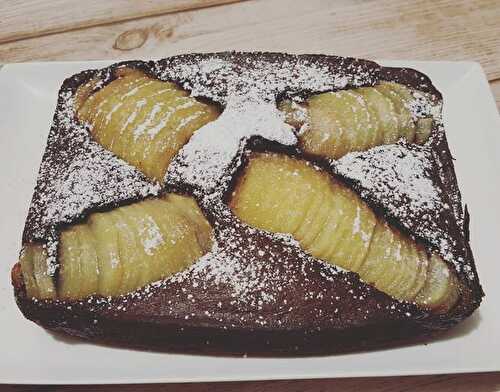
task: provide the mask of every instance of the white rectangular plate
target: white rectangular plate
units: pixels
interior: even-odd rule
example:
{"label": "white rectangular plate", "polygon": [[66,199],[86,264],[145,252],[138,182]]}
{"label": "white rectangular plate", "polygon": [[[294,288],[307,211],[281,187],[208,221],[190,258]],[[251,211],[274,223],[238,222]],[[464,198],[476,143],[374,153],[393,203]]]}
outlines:
{"label": "white rectangular plate", "polygon": [[109,62],[46,63],[7,65],[0,70],[0,283],[0,383],[26,383],[45,384],[174,382],[376,376],[492,371],[500,370],[500,340],[494,336],[500,329],[500,314],[497,302],[500,297],[500,263],[497,259],[500,228],[500,178],[500,119],[485,76],[478,64],[467,62],[420,62],[384,61],[386,65],[412,67],[426,73],[444,96],[444,112],[446,128],[451,150],[456,159],[456,169],[464,200],[470,209],[472,245],[480,278],[487,296],[479,311],[444,337],[429,344],[347,355],[283,359],[263,358],[233,358],[156,353],[106,347],[54,336],[24,318],[15,305],[10,282],[10,269],[16,260],[19,251],[23,226],[54,110],[59,87],[64,79],[81,70],[106,66]]}

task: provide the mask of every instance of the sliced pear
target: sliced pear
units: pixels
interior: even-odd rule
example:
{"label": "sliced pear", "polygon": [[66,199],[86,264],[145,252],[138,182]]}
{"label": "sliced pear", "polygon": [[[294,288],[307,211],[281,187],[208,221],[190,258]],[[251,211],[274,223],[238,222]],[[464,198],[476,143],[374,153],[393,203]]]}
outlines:
{"label": "sliced pear", "polygon": [[[395,246],[395,252],[391,260],[394,265],[393,269],[393,273],[386,273],[384,277],[384,282],[378,285],[386,292],[397,298],[406,299],[407,292],[414,282],[418,266],[413,257],[413,244],[404,236],[396,237]],[[400,233],[396,233],[397,236]]]}
{"label": "sliced pear", "polygon": [[430,257],[428,274],[429,276],[424,285],[415,298],[417,302],[429,308],[438,313],[445,313],[449,311],[457,301],[459,296],[459,285],[458,280],[455,274],[439,256],[434,254]]}
{"label": "sliced pear", "polygon": [[346,110],[342,120],[348,132],[351,146],[351,151],[359,151],[367,148],[365,146],[372,146],[371,141],[375,133],[376,135],[378,123],[376,118],[373,118],[362,95],[357,94],[355,90],[352,91],[348,90],[343,92],[345,96]]}
{"label": "sliced pear", "polygon": [[29,244],[24,246],[21,252],[20,259],[22,273],[27,295],[39,299],[52,299],[56,297],[56,290],[53,276],[49,275],[47,262],[48,258],[46,250],[42,244]]}
{"label": "sliced pear", "polygon": [[429,268],[429,258],[427,253],[425,249],[418,243],[416,249],[417,255],[417,259],[418,267],[416,275],[413,283],[409,289],[407,293],[407,298],[415,298],[422,289],[427,279],[428,272]]}
{"label": "sliced pear", "polygon": [[291,234],[306,252],[315,257],[358,273],[363,280],[399,300],[413,301],[422,306],[438,311],[448,311],[456,301],[459,295],[456,275],[449,270],[443,260],[435,254],[430,258],[420,244],[376,216],[366,204],[351,190],[321,170],[313,167],[305,161],[274,153],[256,153],[250,157],[248,164],[235,186],[229,205],[233,212],[243,221],[254,227],[271,231]]}
{"label": "sliced pear", "polygon": [[134,223],[130,221],[127,217],[130,213],[130,208],[128,206],[111,211],[110,213],[113,214],[116,221],[118,237],[118,243],[120,258],[123,264],[123,276],[120,288],[120,292],[124,293],[132,291],[140,286],[141,284],[140,280],[144,266],[144,261],[141,257],[141,253],[139,248],[141,245],[133,228]]}
{"label": "sliced pear", "polygon": [[[375,218],[372,212],[367,210],[369,214],[362,217],[365,218],[361,223],[360,217],[361,209],[365,209],[363,204],[358,205],[352,202],[353,198],[357,198],[357,196],[340,184],[336,183],[331,189],[329,197],[334,201],[329,217],[329,224],[325,226],[321,234],[317,236],[313,244],[307,250],[314,256],[326,260],[336,260],[338,265],[344,268],[351,269],[356,265],[359,265],[361,261],[365,256],[371,235],[372,227],[375,223]],[[365,230],[369,233],[367,238],[365,239],[361,230]]]}
{"label": "sliced pear", "polygon": [[59,260],[60,266],[58,282],[58,296],[63,299],[80,298],[80,294],[81,282],[80,283],[81,268],[80,264],[81,260],[81,253],[78,236],[73,228],[69,228],[61,232],[59,248]]}
{"label": "sliced pear", "polygon": [[372,238],[377,220],[375,214],[363,203],[352,203],[353,196],[347,192],[343,200],[346,209],[351,210],[350,221],[345,226],[345,228],[341,236],[342,240],[327,257],[329,260],[344,260],[345,267],[353,271],[358,271],[366,258]]}
{"label": "sliced pear", "polygon": [[413,99],[410,92],[405,86],[391,82],[382,82],[382,83],[374,87],[393,103],[398,120],[398,124],[399,136],[405,138],[408,142],[413,143],[415,136],[415,124],[407,104]]}
{"label": "sliced pear", "polygon": [[114,215],[110,212],[97,212],[90,215],[88,219],[87,224],[93,236],[98,263],[98,293],[105,296],[110,296],[120,292],[124,271],[124,267],[119,250],[118,239],[118,231]]}
{"label": "sliced pear", "polygon": [[[239,207],[241,215],[254,220],[260,223],[261,227],[267,230],[275,232],[281,232],[286,227],[296,228],[303,218],[307,211],[306,204],[302,202],[305,197],[309,201],[308,195],[304,193],[302,188],[295,188],[293,192],[285,193],[281,190],[286,189],[291,180],[295,178],[295,182],[299,187],[304,174],[300,171],[295,171],[293,166],[287,166],[288,163],[293,164],[292,160],[283,162],[286,170],[277,171],[272,180],[276,188],[270,187],[268,183],[262,182],[259,178],[264,175],[269,166],[274,164],[274,161],[263,155],[261,160],[256,161],[255,164],[248,167],[249,175],[239,178],[244,182],[239,186],[244,186],[247,192],[240,194],[244,197],[236,203]],[[276,197],[281,196],[287,198],[286,204]],[[272,210],[274,213],[272,217],[265,212]],[[308,183],[303,183],[307,188],[309,191]],[[289,208],[290,205],[295,205],[294,209]],[[281,193],[275,195],[276,190]],[[272,193],[271,197],[265,194]],[[288,189],[292,189],[291,185]]]}
{"label": "sliced pear", "polygon": [[78,239],[78,243],[80,254],[80,293],[89,293],[94,294],[98,292],[99,282],[99,265],[97,255],[95,240],[93,235],[87,224],[77,224],[73,228]]}
{"label": "sliced pear", "polygon": [[375,227],[372,238],[366,258],[359,270],[357,271],[362,279],[368,283],[375,285],[379,290],[384,291],[390,283],[397,272],[399,263],[398,256],[402,244],[397,241],[396,234],[386,222],[380,220]]}
{"label": "sliced pear", "polygon": [[[132,164],[139,166],[144,162],[148,162],[149,150],[155,144],[153,139],[154,135],[162,126],[168,124],[163,120],[168,118],[175,109],[177,102],[184,99],[185,93],[177,89],[172,85],[165,86],[165,88],[161,88],[157,84],[158,82],[149,81],[133,95],[134,100],[130,97],[126,100],[128,105],[122,107],[123,118],[119,119],[120,128],[119,132],[114,131],[113,139],[108,148],[120,157],[125,157]],[[149,170],[141,167],[143,171]],[[156,90],[152,88],[156,86]]]}
{"label": "sliced pear", "polygon": [[[172,227],[164,222],[166,218],[160,215],[172,215],[170,207],[159,204],[154,200],[148,203],[143,203],[138,207],[143,211],[139,214],[143,215],[146,220],[141,223],[138,228],[140,231],[140,239],[143,244],[143,249],[148,256],[147,258],[150,274],[148,281],[154,281],[170,275],[173,270],[169,267],[175,260],[167,253],[170,246],[175,245],[170,242],[166,234]],[[163,211],[162,214],[158,214],[159,210]]]}
{"label": "sliced pear", "polygon": [[327,213],[327,218],[320,231],[314,238],[311,244],[307,248],[308,252],[314,256],[321,258],[326,257],[334,251],[339,242],[343,240],[341,235],[342,231],[342,228],[345,228],[348,218],[343,209],[339,198],[331,198],[331,192],[329,192],[328,198],[329,210]]}
{"label": "sliced pear", "polygon": [[[412,143],[423,143],[429,138],[432,127],[432,118],[425,118],[413,119],[410,109],[415,99],[410,89],[403,85],[391,82],[381,82],[379,85],[335,92],[322,93],[312,96],[303,104],[298,104],[288,100],[282,102],[277,106],[285,114],[285,121],[297,129],[302,129],[299,135],[299,139],[303,150],[309,153],[336,159],[351,151],[363,151],[378,145],[396,143],[401,137]],[[302,130],[304,123],[308,126]]]}
{"label": "sliced pear", "polygon": [[395,281],[395,286],[390,288],[391,292],[395,292],[395,296],[410,301],[414,299],[416,295],[422,288],[427,278],[428,266],[428,256],[423,248],[408,237],[404,236],[407,243],[407,253],[403,258],[403,265],[404,274],[399,281]]}
{"label": "sliced pear", "polygon": [[216,119],[218,115],[217,108],[203,104],[190,97],[187,97],[180,100],[169,117],[160,119],[155,128],[151,128],[149,135],[154,135],[154,132],[158,132],[147,149],[145,160],[149,172],[153,173],[156,178],[162,178],[169,164],[177,153],[189,140],[192,134],[204,125]]}
{"label": "sliced pear", "polygon": [[181,270],[191,264],[205,253],[198,242],[197,230],[204,230],[204,228],[195,227],[190,221],[176,211],[175,207],[165,200],[158,200],[156,201],[165,212],[157,217],[157,221],[164,235],[164,246],[159,249],[162,255],[161,277],[168,276]]}
{"label": "sliced pear", "polygon": [[302,238],[302,244],[304,248],[309,248],[321,231],[322,227],[326,224],[331,206],[330,200],[326,192],[315,192],[309,204],[308,209],[306,206],[306,213],[301,223],[293,230],[291,230],[292,234],[297,238]]}
{"label": "sliced pear", "polygon": [[219,111],[216,106],[200,102],[172,83],[154,79],[137,70],[121,69],[115,80],[93,93],[96,81],[82,85],[77,91],[76,97],[77,118],[91,125],[91,133],[95,140],[115,154],[144,172],[150,178],[161,181],[171,160],[196,130],[218,117]]}
{"label": "sliced pear", "polygon": [[46,299],[51,299],[56,297],[56,291],[53,278],[48,272],[47,258],[47,253],[45,249],[42,245],[38,245],[35,249],[33,253],[33,259],[34,275],[39,292],[39,298]]}
{"label": "sliced pear", "polygon": [[[100,132],[109,132],[110,138],[102,145],[121,157],[126,157],[133,165],[143,152],[145,140],[150,142],[150,138],[147,138],[146,130],[155,124],[161,114],[161,110],[171,98],[179,95],[178,91],[174,89],[169,89],[165,92],[159,92],[162,90],[151,91],[154,86],[152,81],[146,79],[127,92],[135,92],[129,96],[125,90],[124,98],[116,104],[117,109],[112,114],[112,122],[102,124],[98,127],[92,129],[95,136]],[[109,116],[111,112],[104,111],[105,115]]]}
{"label": "sliced pear", "polygon": [[40,296],[38,287],[34,275],[33,256],[35,245],[30,245],[23,246],[20,256],[20,260],[23,279],[26,291],[28,297],[32,297],[39,298]]}
{"label": "sliced pear", "polygon": [[185,217],[191,222],[193,226],[198,228],[195,233],[203,253],[209,252],[212,245],[212,231],[211,226],[193,198],[171,193],[165,195],[162,199],[166,201],[179,213]]}
{"label": "sliced pear", "polygon": [[[60,234],[59,251],[58,297],[62,299],[81,299],[91,295],[114,296],[127,293],[154,281],[167,277],[189,266],[211,249],[213,241],[213,230],[193,198],[186,196],[168,194],[157,199],[149,199],[109,211],[92,213],[86,221],[63,229]],[[52,277],[48,275],[47,254],[42,245],[26,244],[21,253],[20,259],[27,295],[38,298],[56,298],[56,290]]]}
{"label": "sliced pear", "polygon": [[[159,257],[152,257],[163,240],[163,237],[154,216],[145,207],[145,203],[136,203],[128,206],[126,211],[120,214],[124,224],[132,238],[129,248],[134,248],[134,255],[135,261],[130,269],[135,276],[138,282],[150,282],[156,279],[158,275],[160,259]],[[131,290],[128,288],[122,288],[122,291]],[[132,287],[138,287],[136,283]]]}
{"label": "sliced pear", "polygon": [[379,145],[383,134],[384,130],[381,123],[379,114],[370,103],[368,98],[360,92],[361,88],[352,90],[352,93],[358,96],[362,100],[363,104],[366,109],[368,115],[367,120],[369,125],[366,132],[364,132],[364,139],[359,142],[357,150],[361,151]]}
{"label": "sliced pear", "polygon": [[367,104],[368,110],[372,113],[372,117],[377,119],[379,127],[374,138],[374,144],[370,145],[370,147],[378,145],[395,143],[400,138],[398,117],[396,114],[394,105],[392,102],[376,89],[371,87],[362,88],[356,89],[356,92],[363,96]]}
{"label": "sliced pear", "polygon": [[[82,107],[97,86],[99,82],[99,78],[93,78],[79,88],[77,90],[75,94],[74,101],[75,108],[78,112],[81,110],[87,112],[91,107],[87,105],[84,110]],[[87,113],[84,114],[87,115]]]}
{"label": "sliced pear", "polygon": [[362,97],[349,91],[339,91],[341,92],[319,94],[308,99],[310,126],[300,137],[305,152],[327,156],[333,158],[338,158],[351,151],[356,151],[362,148],[368,138],[368,134],[374,130],[374,126],[370,121],[370,116]]}
{"label": "sliced pear", "polygon": [[[108,85],[89,97],[87,101],[82,105],[81,110],[77,112],[77,116],[80,120],[91,124],[91,133],[95,140],[105,147],[110,146],[116,133],[120,133],[121,129],[120,124],[114,123],[110,120],[121,118],[119,108],[124,104],[120,99],[127,93],[134,90],[141,84],[147,82],[142,78],[134,77],[118,79],[113,81]],[[84,113],[88,113],[88,117],[84,117]]]}
{"label": "sliced pear", "polygon": [[[404,135],[408,141],[413,141],[416,143],[421,144],[425,143],[430,136],[432,128],[433,120],[430,116],[426,118],[418,118],[416,122],[416,127],[413,127],[414,122],[412,120],[409,127],[405,127],[409,134]],[[389,82],[382,83],[387,86],[395,93],[401,98],[401,102],[409,109],[415,99],[410,90],[410,89],[403,85],[397,83]],[[413,136],[415,138],[412,140]]]}

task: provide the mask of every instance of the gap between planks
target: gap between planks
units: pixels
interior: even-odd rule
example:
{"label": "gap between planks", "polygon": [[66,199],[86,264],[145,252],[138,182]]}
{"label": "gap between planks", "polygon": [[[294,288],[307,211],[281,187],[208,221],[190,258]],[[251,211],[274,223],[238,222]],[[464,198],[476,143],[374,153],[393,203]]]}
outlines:
{"label": "gap between planks", "polygon": [[435,0],[420,0],[412,2],[341,0],[334,3],[326,0],[312,0],[290,4],[289,0],[254,0],[214,7],[174,13],[59,33],[7,43],[0,45],[0,62],[16,62],[40,60],[71,60],[157,58],[188,52],[206,52],[230,50],[251,50],[321,53],[367,58],[429,60],[471,60],[480,62],[491,81],[500,77],[500,0]]}
{"label": "gap between planks", "polygon": [[117,0],[108,1],[96,0],[77,1],[63,0],[2,0],[0,4],[1,21],[0,26],[0,43],[4,43],[34,37],[91,27],[99,25],[108,24],[158,15],[208,7],[225,4],[242,0],[179,0],[157,1]]}

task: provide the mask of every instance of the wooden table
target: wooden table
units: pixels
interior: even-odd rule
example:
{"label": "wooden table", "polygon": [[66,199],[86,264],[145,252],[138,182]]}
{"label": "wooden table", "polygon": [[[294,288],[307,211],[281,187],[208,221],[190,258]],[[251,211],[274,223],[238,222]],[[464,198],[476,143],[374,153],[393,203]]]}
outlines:
{"label": "wooden table", "polygon": [[[500,109],[500,0],[455,1],[451,0],[422,0],[410,2],[384,0],[378,1],[346,0],[253,0],[242,2],[227,0],[171,0],[167,1],[103,0],[2,0],[0,4],[0,63],[59,60],[158,58],[185,52],[204,52],[230,50],[259,50],[301,53],[322,53],[378,59],[450,60],[471,60],[480,62],[486,73]],[[388,391],[500,391],[500,373],[485,374],[300,381],[284,381],[237,383],[92,387],[97,391],[241,391]],[[79,391],[85,387],[35,387],[5,386],[5,391]]]}

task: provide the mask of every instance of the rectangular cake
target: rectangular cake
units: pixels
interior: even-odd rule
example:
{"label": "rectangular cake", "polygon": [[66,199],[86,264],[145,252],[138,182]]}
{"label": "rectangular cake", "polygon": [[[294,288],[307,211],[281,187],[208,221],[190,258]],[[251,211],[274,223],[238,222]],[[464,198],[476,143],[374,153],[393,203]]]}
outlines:
{"label": "rectangular cake", "polygon": [[20,258],[11,271],[17,305],[26,317],[47,329],[108,344],[179,352],[264,355],[315,355],[376,348],[426,341],[471,315],[483,297],[469,242],[469,214],[463,207],[441,115],[443,98],[426,75],[412,69],[383,67],[372,61],[332,56],[226,52],[182,55],[155,61],[131,61],[77,74],[63,82],[24,230]]}

